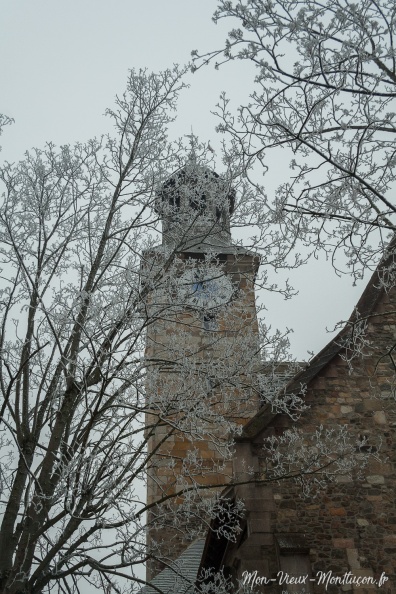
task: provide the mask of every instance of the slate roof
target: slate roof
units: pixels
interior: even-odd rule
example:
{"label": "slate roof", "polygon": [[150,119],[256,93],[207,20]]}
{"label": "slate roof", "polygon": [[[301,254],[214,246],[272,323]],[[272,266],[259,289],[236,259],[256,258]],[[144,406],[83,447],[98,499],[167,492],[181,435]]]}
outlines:
{"label": "slate roof", "polygon": [[194,590],[205,542],[203,538],[194,542],[182,553],[178,559],[170,563],[168,567],[159,573],[151,582],[152,586],[145,586],[140,592],[140,594],[159,594],[160,591],[163,594],[192,594]]}

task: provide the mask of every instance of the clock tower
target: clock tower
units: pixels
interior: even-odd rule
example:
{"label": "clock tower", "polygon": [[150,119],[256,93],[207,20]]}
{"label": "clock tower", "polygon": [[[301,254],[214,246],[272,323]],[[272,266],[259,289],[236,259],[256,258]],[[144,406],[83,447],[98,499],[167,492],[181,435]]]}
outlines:
{"label": "clock tower", "polygon": [[146,394],[146,437],[149,459],[147,470],[148,535],[147,542],[149,555],[155,559],[148,564],[149,581],[171,561],[179,557],[191,542],[204,534],[216,512],[215,496],[232,478],[231,439],[258,409],[260,400],[256,377],[259,366],[259,337],[255,303],[254,282],[259,263],[258,255],[231,242],[230,219],[235,207],[235,192],[226,181],[209,168],[199,164],[193,158],[163,184],[156,196],[156,210],[162,219],[163,233],[162,245],[147,251],[142,266],[142,284],[148,288],[146,305],[147,335],[145,362],[147,369]]}

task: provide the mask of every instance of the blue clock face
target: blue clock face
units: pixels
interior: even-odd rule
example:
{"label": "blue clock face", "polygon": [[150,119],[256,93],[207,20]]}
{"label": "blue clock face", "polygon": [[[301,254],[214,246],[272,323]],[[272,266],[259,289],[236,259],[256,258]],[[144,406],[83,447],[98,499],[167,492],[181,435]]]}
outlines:
{"label": "blue clock face", "polygon": [[217,268],[211,267],[204,270],[194,269],[188,270],[182,275],[181,279],[179,295],[189,306],[199,309],[212,309],[229,302],[233,293],[233,285],[229,278],[225,276],[223,272]]}

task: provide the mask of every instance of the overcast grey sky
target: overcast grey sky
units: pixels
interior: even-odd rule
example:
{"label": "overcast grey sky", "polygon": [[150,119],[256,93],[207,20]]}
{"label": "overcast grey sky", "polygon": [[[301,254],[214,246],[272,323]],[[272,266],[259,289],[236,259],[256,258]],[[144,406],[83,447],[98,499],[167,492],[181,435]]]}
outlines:
{"label": "overcast grey sky", "polygon": [[[2,138],[3,149],[0,158],[12,161],[21,159],[25,150],[52,140],[57,145],[82,141],[109,131],[110,122],[102,116],[106,107],[112,106],[115,94],[123,92],[128,69],[145,67],[156,72],[177,63],[187,63],[192,49],[209,50],[221,45],[231,24],[225,22],[217,26],[212,23],[211,16],[216,6],[215,0],[98,0],[0,0],[0,111],[15,119],[15,124],[7,129]],[[293,301],[284,302],[277,296],[263,296],[268,308],[268,320],[274,327],[293,328],[292,351],[299,359],[307,359],[307,350],[318,352],[330,338],[325,327],[332,327],[338,320],[349,316],[363,287],[353,288],[350,278],[338,279],[332,271],[330,263],[314,262],[291,275],[292,282],[301,292]],[[231,96],[235,106],[246,98],[252,88],[253,69],[250,65],[233,63],[217,71],[209,67],[187,77],[191,87],[181,96],[177,121],[172,131],[175,136],[189,134],[192,128],[202,141],[209,141],[216,150],[221,140],[215,133],[216,118],[210,113],[223,89]],[[278,172],[275,165],[268,182],[268,193],[279,175],[286,175],[283,162]]]}
{"label": "overcast grey sky", "polygon": [[[40,145],[49,140],[59,143],[72,142],[101,134],[108,123],[102,116],[106,107],[112,105],[115,94],[123,91],[129,68],[147,68],[156,72],[175,63],[183,64],[189,62],[191,50],[210,48],[221,44],[225,37],[227,27],[215,26],[210,20],[216,4],[213,0],[152,0],[148,2],[133,0],[73,0],[66,2],[50,0],[0,0],[1,14],[0,58],[1,62],[1,110],[16,119],[16,126],[6,134],[7,153],[17,158],[27,147]],[[191,126],[202,139],[213,136],[215,118],[210,114],[222,89],[228,87],[237,98],[242,98],[251,79],[252,70],[240,67],[224,69],[217,73],[212,67],[189,77],[191,88],[181,97],[176,134],[188,134]]]}

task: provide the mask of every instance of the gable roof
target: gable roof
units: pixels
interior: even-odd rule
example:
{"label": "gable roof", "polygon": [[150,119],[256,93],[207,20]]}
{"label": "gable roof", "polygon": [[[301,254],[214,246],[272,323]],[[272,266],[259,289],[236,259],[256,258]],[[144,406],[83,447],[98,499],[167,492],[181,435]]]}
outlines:
{"label": "gable roof", "polygon": [[[385,290],[382,279],[388,269],[395,266],[396,256],[395,252],[396,244],[396,237],[389,245],[385,254],[370,279],[350,317],[340,332],[315,356],[311,360],[307,366],[293,377],[286,385],[284,389],[285,394],[301,394],[303,390],[341,350],[347,346],[354,325],[360,320],[369,318],[384,294]],[[247,441],[256,437],[260,432],[266,428],[279,413],[272,411],[271,405],[267,404],[261,408],[257,414],[246,423],[241,434],[236,441]]]}

